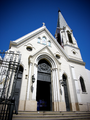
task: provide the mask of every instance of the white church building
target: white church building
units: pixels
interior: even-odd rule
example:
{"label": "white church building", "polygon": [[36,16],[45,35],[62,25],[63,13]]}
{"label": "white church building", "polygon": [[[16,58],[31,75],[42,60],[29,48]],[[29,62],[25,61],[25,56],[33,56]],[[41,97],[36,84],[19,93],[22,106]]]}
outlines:
{"label": "white church building", "polygon": [[68,25],[64,18],[59,9],[58,13],[58,17],[57,26],[56,30],[55,37],[51,34],[47,28],[46,27],[44,22],[43,26],[24,36],[14,41],[10,41],[9,51],[13,51],[18,52],[21,54],[21,58],[20,69],[22,76],[19,80],[17,89],[19,90],[15,94],[15,96],[17,103],[18,110],[27,111],[90,111],[90,71],[85,68],[85,63],[82,59],[79,47],[78,48],[77,42],[70,27]]}

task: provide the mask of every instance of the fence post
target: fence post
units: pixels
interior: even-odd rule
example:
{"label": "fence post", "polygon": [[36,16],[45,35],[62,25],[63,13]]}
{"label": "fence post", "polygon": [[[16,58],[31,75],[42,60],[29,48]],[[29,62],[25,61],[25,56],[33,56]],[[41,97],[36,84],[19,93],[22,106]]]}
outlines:
{"label": "fence post", "polygon": [[12,120],[13,112],[13,111],[15,104],[15,98],[13,97],[10,102],[10,108],[9,113],[8,120]]}

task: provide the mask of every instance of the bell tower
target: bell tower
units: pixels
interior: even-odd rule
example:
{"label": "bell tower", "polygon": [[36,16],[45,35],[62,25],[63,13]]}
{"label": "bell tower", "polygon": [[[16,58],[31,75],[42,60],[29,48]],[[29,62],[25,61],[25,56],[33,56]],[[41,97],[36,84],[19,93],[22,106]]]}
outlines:
{"label": "bell tower", "polygon": [[75,59],[81,60],[82,62],[82,58],[80,53],[80,49],[79,49],[76,41],[74,37],[73,32],[70,27],[69,27],[62,14],[61,13],[60,9],[58,12],[58,17],[57,26],[55,34],[56,39],[60,46],[65,50],[66,54],[68,54],[69,57]]}

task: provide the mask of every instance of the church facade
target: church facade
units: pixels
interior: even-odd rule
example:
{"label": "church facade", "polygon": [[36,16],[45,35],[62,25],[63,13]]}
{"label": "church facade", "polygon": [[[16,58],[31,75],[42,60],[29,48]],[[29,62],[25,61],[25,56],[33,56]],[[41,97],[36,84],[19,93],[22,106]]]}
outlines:
{"label": "church facade", "polygon": [[44,23],[43,22],[43,26],[32,32],[14,41],[10,41],[9,51],[13,51],[18,52],[21,54],[21,58],[20,69],[22,76],[20,79],[19,91],[16,96],[18,110],[33,111],[90,111],[90,76],[89,78],[90,71],[85,69],[85,64],[82,59],[79,47],[78,47],[76,39],[74,37],[73,33],[71,29],[66,22],[60,11],[58,11],[58,19],[56,31],[55,35],[55,39],[46,27]]}

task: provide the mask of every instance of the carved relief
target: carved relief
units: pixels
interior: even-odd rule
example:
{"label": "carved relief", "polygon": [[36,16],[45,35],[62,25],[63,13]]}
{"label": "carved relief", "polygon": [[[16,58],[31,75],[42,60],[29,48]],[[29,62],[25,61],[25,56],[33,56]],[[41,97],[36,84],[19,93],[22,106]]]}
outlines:
{"label": "carved relief", "polygon": [[38,65],[38,71],[40,72],[44,72],[51,73],[51,68],[48,64],[44,63],[42,63]]}

